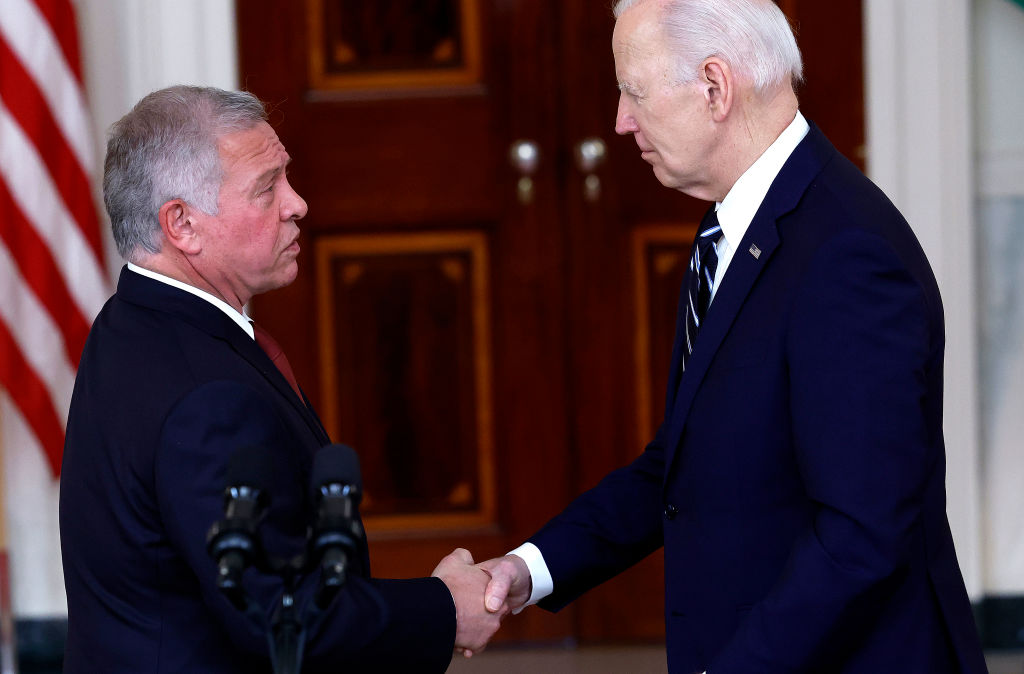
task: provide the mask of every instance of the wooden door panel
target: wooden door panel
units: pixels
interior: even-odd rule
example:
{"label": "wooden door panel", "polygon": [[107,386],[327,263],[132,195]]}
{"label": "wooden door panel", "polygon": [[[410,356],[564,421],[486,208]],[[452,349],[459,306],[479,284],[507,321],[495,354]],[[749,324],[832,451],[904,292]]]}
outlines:
{"label": "wooden door panel", "polygon": [[315,89],[370,90],[380,88],[475,84],[479,82],[481,69],[479,21],[479,3],[474,0],[377,0],[371,3],[360,0],[312,0],[307,2],[310,34],[309,64],[310,78]]}
{"label": "wooden door panel", "polygon": [[302,139],[298,148],[307,164],[300,169],[310,209],[309,227],[364,229],[480,225],[493,228],[500,215],[500,189],[505,186],[504,143],[494,136],[495,118],[495,97],[476,89],[453,96],[441,94],[435,99],[418,98],[376,101],[345,101],[319,95],[302,107]]}
{"label": "wooden door panel", "polygon": [[362,509],[366,526],[372,530],[415,531],[433,528],[469,528],[495,524],[494,434],[492,424],[491,328],[489,310],[489,266],[485,236],[469,233],[321,237],[317,243],[317,269],[319,273],[323,419],[330,436],[365,449],[362,454],[364,495]]}

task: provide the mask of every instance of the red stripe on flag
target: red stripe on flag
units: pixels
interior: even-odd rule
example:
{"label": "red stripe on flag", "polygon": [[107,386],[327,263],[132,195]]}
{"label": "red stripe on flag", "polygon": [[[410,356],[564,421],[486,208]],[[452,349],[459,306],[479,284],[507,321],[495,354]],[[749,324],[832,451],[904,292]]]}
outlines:
{"label": "red stripe on flag", "polygon": [[[50,389],[30,363],[65,359],[77,365],[88,329],[90,307],[77,305],[75,289],[60,271],[81,270],[104,276],[102,243],[89,175],[92,166],[82,166],[74,149],[89,139],[65,134],[87,134],[86,128],[63,128],[65,118],[76,126],[86,110],[49,109],[44,84],[35,81],[33,71],[18,59],[9,44],[0,40],[0,96],[14,121],[31,141],[26,150],[38,155],[73,222],[40,223],[29,218],[37,213],[24,213],[14,204],[10,184],[0,184],[0,234],[27,286],[13,284],[9,292],[33,292],[63,337],[63,349],[38,343],[25,344],[22,352],[12,334],[12,326],[0,320],[0,386],[6,389],[45,452],[54,474],[59,475],[64,439],[63,423],[54,401],[65,400],[70,391]],[[27,22],[38,34],[24,37],[39,49],[55,42],[60,52],[43,54],[44,59],[63,59],[81,89],[82,78],[74,10],[71,0],[24,0],[34,6],[43,20]],[[42,237],[43,225],[66,228],[54,234],[57,238],[81,235],[89,243],[84,247],[68,245],[69,253],[49,249],[50,233]],[[59,94],[63,105],[79,106],[84,97]],[[9,2],[3,11],[33,11],[29,5]],[[17,316],[17,321],[51,320],[46,316]],[[4,170],[18,171],[18,157],[5,156],[5,161],[16,162]]]}
{"label": "red stripe on flag", "polygon": [[99,225],[88,177],[72,150],[35,82],[24,68],[5,40],[0,37],[0,98],[36,148],[62,198],[68,211],[76,221],[84,237],[90,244],[100,264],[104,258],[103,247],[100,236]]}
{"label": "red stripe on flag", "polygon": [[77,30],[74,8],[69,0],[32,0],[51,28],[67,63],[81,86],[83,81],[81,70]]}
{"label": "red stripe on flag", "polygon": [[5,324],[0,320],[0,352],[5,355],[0,360],[0,381],[24,416],[26,421],[37,438],[45,453],[54,475],[59,475],[64,439],[64,430],[46,386],[25,359]]}
{"label": "red stripe on flag", "polygon": [[12,256],[22,275],[36,296],[45,307],[62,333],[66,356],[73,369],[77,367],[89,329],[89,323],[71,296],[50,250],[13,200],[5,182],[0,179],[0,212],[5,214],[0,220],[0,236],[10,251],[16,253]]}

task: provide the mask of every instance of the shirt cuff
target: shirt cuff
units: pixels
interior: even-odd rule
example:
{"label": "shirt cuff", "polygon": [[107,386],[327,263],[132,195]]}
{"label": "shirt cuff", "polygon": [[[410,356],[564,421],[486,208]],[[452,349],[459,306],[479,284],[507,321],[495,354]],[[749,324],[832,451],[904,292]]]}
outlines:
{"label": "shirt cuff", "polygon": [[512,613],[517,614],[528,606],[535,604],[553,592],[553,581],[549,570],[541,552],[534,544],[527,542],[507,554],[515,555],[521,558],[526,564],[530,573],[532,582],[532,591],[529,600],[521,607]]}

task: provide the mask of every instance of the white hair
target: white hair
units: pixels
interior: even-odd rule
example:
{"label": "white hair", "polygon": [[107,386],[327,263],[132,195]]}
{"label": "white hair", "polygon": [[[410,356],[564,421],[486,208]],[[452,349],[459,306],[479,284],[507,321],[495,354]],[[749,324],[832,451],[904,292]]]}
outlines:
{"label": "white hair", "polygon": [[[801,55],[788,19],[772,0],[660,0],[663,4],[661,11],[661,22],[668,47],[675,58],[678,84],[687,84],[698,80],[698,67],[707,58],[717,56],[729,64],[735,72],[749,80],[758,92],[769,90],[788,81],[794,85],[803,80],[803,67]],[[617,20],[626,10],[644,0],[619,0],[612,10]]]}
{"label": "white hair", "polygon": [[220,135],[245,130],[268,118],[264,106],[253,94],[192,86],[174,86],[151,93],[139,101],[131,111],[111,127],[104,166],[104,201],[111,220],[113,236],[121,256],[136,263],[144,251],[154,254],[161,250],[159,208],[170,199],[181,199],[209,215],[218,213],[218,198],[223,175],[218,146]]}

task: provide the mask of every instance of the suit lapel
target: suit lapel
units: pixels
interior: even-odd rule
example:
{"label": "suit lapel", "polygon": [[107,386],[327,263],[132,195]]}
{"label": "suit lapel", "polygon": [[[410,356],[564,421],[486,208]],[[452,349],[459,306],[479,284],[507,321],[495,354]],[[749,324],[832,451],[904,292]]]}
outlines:
{"label": "suit lapel", "polygon": [[[706,316],[684,372],[679,377],[674,399],[671,405],[666,443],[666,479],[670,472],[693,401],[721,344],[742,308],[754,285],[780,244],[777,220],[794,209],[814,178],[836,151],[814,124],[810,122],[810,130],[789,158],[776,178],[738,246]],[[687,277],[682,288],[689,287]]]}
{"label": "suit lapel", "polygon": [[261,348],[244,331],[219,309],[210,303],[194,295],[159,281],[135,273],[124,267],[119,278],[117,294],[127,301],[172,314],[212,337],[227,342],[235,352],[253,367],[297,410],[321,443],[328,444],[330,440],[320,421],[309,405],[305,397],[299,398],[281,373]]}
{"label": "suit lapel", "polygon": [[263,376],[303,417],[307,423],[321,441],[326,444],[330,442],[326,432],[319,419],[312,410],[303,392],[301,400],[296,394],[287,380],[258,344],[240,329],[229,332],[224,336],[238,354],[260,372]]}
{"label": "suit lapel", "polygon": [[[737,249],[705,317],[692,352],[687,360],[686,367],[680,378],[671,415],[670,432],[667,445],[666,468],[671,466],[693,400],[721,343],[733,323],[755,282],[773,254],[779,243],[774,217],[764,216],[759,213],[752,222]],[[751,246],[756,246],[760,253],[756,258],[750,251]]]}

